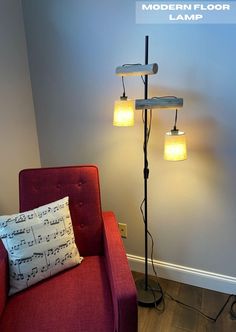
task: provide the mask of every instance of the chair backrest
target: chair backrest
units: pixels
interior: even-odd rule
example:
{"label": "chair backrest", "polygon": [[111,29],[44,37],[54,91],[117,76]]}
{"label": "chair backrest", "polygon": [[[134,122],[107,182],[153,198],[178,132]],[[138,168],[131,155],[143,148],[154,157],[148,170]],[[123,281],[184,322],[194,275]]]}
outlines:
{"label": "chair backrest", "polygon": [[23,212],[54,201],[69,195],[69,204],[74,231],[76,243],[82,256],[102,255],[102,217],[100,193],[98,170],[96,166],[92,165],[84,165],[82,166],[53,167],[47,168],[27,169],[20,171],[19,177],[20,212]]}

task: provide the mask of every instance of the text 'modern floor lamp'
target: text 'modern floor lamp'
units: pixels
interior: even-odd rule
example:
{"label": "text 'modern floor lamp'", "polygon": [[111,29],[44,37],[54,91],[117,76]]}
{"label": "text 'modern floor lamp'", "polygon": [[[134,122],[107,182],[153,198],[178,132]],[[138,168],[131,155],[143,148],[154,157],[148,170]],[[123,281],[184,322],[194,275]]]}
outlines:
{"label": "text 'modern floor lamp'", "polygon": [[[131,64],[120,66],[116,68],[116,75],[121,76],[123,87],[123,94],[119,101],[115,101],[115,105],[113,123],[114,126],[133,126],[134,122],[134,109],[143,111],[144,135],[144,142],[143,146],[144,156],[144,168],[143,172],[144,182],[144,199],[141,206],[145,227],[145,273],[144,278],[137,280],[136,284],[138,296],[138,303],[143,306],[154,306],[160,303],[162,299],[162,292],[158,282],[148,277],[148,222],[147,185],[149,174],[147,152],[147,148],[150,131],[150,122],[152,109],[176,109],[175,122],[173,129],[165,135],[164,159],[172,161],[184,160],[187,158],[186,149],[185,133],[180,131],[176,128],[177,118],[177,109],[183,107],[183,99],[172,96],[162,97],[153,97],[152,99],[148,99],[148,75],[156,74],[158,70],[158,66],[156,63],[152,64],[148,64],[149,38],[147,35],[145,38],[145,64]],[[141,76],[144,83],[144,99],[133,100],[129,100],[126,95],[124,81],[124,76]],[[142,204],[144,205],[144,212],[142,209]]]}

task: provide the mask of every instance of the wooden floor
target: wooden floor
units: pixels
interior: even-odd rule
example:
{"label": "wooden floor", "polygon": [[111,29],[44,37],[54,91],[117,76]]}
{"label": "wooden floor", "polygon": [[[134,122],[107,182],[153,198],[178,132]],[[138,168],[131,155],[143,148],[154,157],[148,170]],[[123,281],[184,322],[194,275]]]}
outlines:
{"label": "wooden floor", "polygon": [[[158,312],[156,308],[149,308],[139,307],[138,310],[139,327],[138,332],[209,332],[236,332],[236,320],[232,320],[229,313],[230,307],[234,299],[231,298],[220,317],[218,319],[216,323],[210,321],[201,316],[200,314],[185,307],[171,300],[166,295],[164,298],[165,305],[165,309],[163,313]],[[224,304],[229,295],[201,288],[163,279],[158,279],[164,293],[166,292],[175,298],[202,311],[209,316],[215,317]],[[142,275],[133,271],[133,276],[135,280]]]}

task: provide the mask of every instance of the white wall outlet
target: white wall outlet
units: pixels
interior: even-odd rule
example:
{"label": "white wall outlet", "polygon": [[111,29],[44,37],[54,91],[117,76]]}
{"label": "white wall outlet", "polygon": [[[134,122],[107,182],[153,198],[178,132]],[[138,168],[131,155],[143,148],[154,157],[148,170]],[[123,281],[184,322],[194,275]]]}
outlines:
{"label": "white wall outlet", "polygon": [[122,223],[118,223],[118,227],[122,238],[127,238],[127,224]]}

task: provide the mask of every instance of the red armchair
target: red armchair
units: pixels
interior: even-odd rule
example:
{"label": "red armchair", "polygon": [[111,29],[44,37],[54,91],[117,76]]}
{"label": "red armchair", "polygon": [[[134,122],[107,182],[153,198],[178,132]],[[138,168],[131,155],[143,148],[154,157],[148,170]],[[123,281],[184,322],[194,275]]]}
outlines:
{"label": "red armchair", "polygon": [[80,265],[54,276],[10,297],[7,296],[8,288],[7,275],[8,271],[7,254],[0,240],[0,332],[7,332],[42,332],[46,331],[65,332],[92,332],[96,331],[101,332],[111,331],[118,332],[137,332],[137,314],[136,291],[116,222],[114,214],[110,212],[102,213],[101,207],[98,171],[96,166],[71,166],[51,168],[31,169],[21,171],[19,178],[20,202],[20,211],[26,211],[62,198],[68,196],[76,243],[80,252],[84,259]]}

